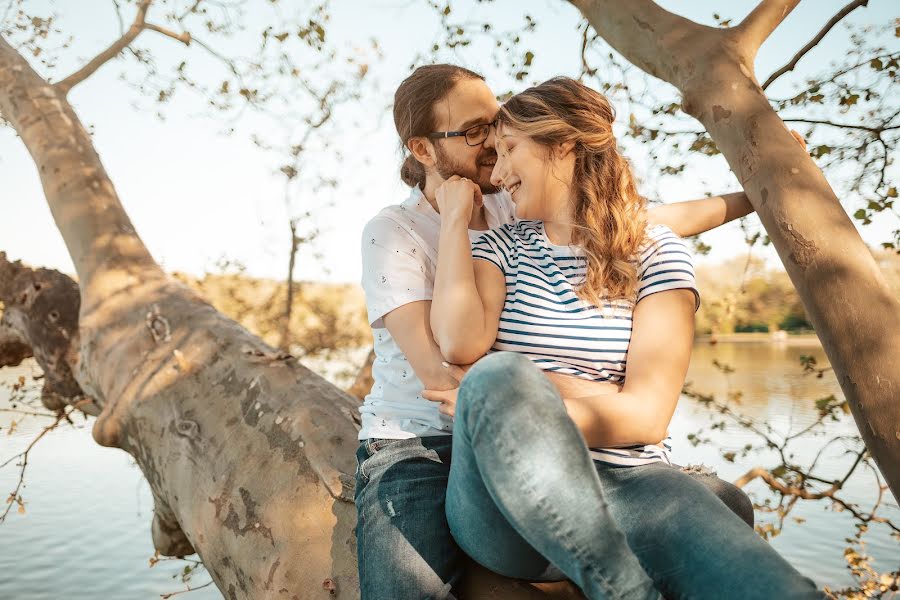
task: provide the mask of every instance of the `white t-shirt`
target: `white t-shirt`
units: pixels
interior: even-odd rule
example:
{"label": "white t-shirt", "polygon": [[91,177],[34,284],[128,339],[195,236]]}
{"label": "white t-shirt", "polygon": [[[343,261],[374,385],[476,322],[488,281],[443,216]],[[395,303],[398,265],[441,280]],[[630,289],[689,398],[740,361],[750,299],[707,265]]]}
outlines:
{"label": "white t-shirt", "polygon": [[[451,434],[452,419],[441,414],[438,409],[439,403],[429,401],[420,396],[424,387],[401,350],[383,324],[383,315],[411,302],[432,300],[440,231],[440,217],[418,188],[413,188],[407,200],[400,204],[383,208],[364,228],[362,238],[362,285],[365,292],[368,318],[373,330],[376,358],[372,368],[374,385],[361,407],[361,428],[358,439],[377,438],[397,439]],[[515,207],[507,193],[484,195],[484,207],[488,227],[492,229],[515,221]],[[485,232],[469,230],[470,239],[474,241]]]}

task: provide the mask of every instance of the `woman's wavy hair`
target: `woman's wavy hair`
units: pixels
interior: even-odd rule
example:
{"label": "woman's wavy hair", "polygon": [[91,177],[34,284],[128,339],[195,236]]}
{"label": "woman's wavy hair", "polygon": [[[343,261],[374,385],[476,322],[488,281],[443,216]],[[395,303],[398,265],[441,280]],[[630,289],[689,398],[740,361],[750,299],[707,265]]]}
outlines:
{"label": "woman's wavy hair", "polygon": [[646,199],[638,193],[630,165],[618,150],[612,129],[615,113],[607,98],[598,92],[571,78],[556,77],[513,96],[500,108],[499,123],[513,128],[550,150],[564,143],[574,143],[575,163],[571,191],[574,203],[574,229],[572,242],[584,251],[587,259],[586,279],[577,289],[578,297],[601,307],[603,299],[635,300],[637,288],[637,257],[646,237]]}
{"label": "woman's wavy hair", "polygon": [[469,79],[485,80],[481,75],[463,67],[447,64],[433,64],[419,67],[400,84],[394,95],[393,116],[396,129],[401,141],[401,150],[404,154],[404,161],[401,167],[401,178],[408,186],[424,188],[426,176],[425,168],[414,156],[407,154],[406,144],[411,137],[426,136],[435,130],[435,104],[446,98],[458,81]]}

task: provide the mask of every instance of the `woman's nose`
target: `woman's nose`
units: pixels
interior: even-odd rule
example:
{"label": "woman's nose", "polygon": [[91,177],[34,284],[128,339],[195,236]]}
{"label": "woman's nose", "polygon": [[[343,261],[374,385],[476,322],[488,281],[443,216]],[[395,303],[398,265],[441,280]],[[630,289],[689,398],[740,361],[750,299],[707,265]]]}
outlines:
{"label": "woman's nose", "polygon": [[502,161],[498,155],[494,168],[492,170],[490,181],[493,186],[500,187],[503,181],[502,170]]}

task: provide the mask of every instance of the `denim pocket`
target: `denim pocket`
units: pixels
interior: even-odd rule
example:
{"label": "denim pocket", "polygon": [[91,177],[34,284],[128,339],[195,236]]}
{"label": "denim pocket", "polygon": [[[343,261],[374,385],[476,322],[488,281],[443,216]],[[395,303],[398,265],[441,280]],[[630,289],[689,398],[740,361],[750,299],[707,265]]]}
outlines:
{"label": "denim pocket", "polygon": [[364,441],[369,457],[373,456],[374,454],[388,446],[401,442],[404,438],[398,439],[371,438]]}
{"label": "denim pocket", "polygon": [[394,439],[370,438],[363,441],[358,448],[356,453],[357,463],[356,475],[359,482],[366,483],[369,481],[369,476],[366,470],[367,463],[380,451],[389,446],[403,441],[403,439]]}

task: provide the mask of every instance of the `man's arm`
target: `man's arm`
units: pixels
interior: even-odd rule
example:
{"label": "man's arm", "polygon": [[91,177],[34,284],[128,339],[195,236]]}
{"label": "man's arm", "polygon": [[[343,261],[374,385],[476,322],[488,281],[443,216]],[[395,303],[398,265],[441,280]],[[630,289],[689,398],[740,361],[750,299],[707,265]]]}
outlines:
{"label": "man's arm", "polygon": [[386,314],[383,318],[386,328],[409,362],[418,378],[423,382],[425,389],[448,390],[459,386],[457,381],[442,364],[444,359],[432,335],[430,324],[431,301],[416,301],[404,305]]}
{"label": "man's arm", "polygon": [[753,212],[753,208],[744,192],[737,192],[708,198],[655,206],[648,209],[647,214],[648,221],[651,225],[662,224],[667,226],[680,237],[689,237],[708,231]]}
{"label": "man's arm", "polygon": [[[747,215],[754,211],[745,192],[736,192],[707,198],[680,202],[652,207],[647,211],[648,223],[653,224],[664,224],[681,237],[688,237],[700,234]],[[791,130],[791,136],[806,150],[806,142],[799,132]]]}

